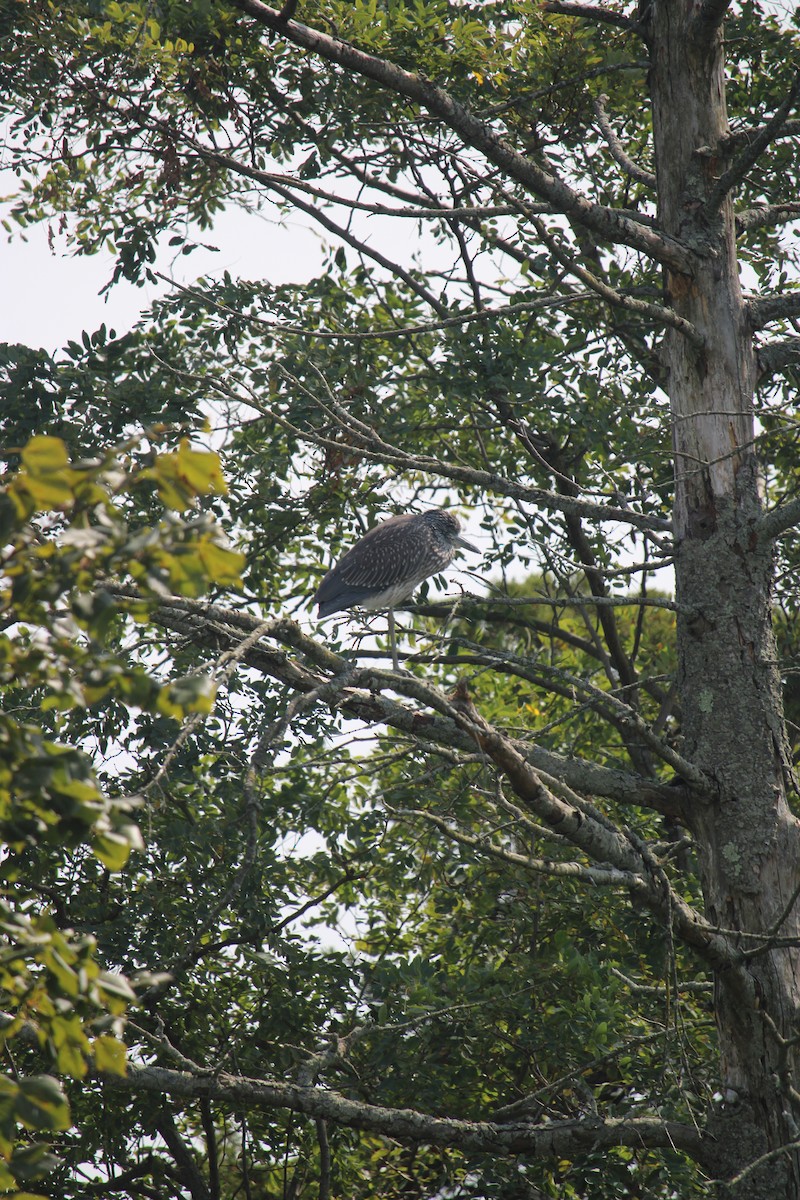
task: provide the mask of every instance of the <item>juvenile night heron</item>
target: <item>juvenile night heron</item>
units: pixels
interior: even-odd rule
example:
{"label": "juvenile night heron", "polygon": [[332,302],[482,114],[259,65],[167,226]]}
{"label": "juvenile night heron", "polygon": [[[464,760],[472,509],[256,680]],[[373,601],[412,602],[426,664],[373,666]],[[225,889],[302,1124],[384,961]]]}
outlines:
{"label": "juvenile night heron", "polygon": [[399,670],[397,655],[393,609],[399,604],[409,599],[422,581],[446,568],[460,547],[478,553],[474,546],[461,536],[461,526],[457,517],[447,510],[431,510],[420,514],[406,514],[393,517],[375,526],[348,550],[335,566],[324,576],[313,598],[319,606],[319,617],[323,618],[340,611],[358,607],[367,611],[388,610],[393,669]]}

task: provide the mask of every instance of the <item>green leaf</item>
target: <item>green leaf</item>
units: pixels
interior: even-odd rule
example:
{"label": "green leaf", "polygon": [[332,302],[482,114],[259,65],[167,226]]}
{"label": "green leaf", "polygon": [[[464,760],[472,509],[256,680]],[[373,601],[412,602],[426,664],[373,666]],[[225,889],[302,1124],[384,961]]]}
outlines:
{"label": "green leaf", "polygon": [[68,1102],[59,1082],[51,1076],[42,1075],[29,1077],[20,1081],[16,1107],[17,1118],[30,1130],[64,1131],[71,1126],[71,1116]]}

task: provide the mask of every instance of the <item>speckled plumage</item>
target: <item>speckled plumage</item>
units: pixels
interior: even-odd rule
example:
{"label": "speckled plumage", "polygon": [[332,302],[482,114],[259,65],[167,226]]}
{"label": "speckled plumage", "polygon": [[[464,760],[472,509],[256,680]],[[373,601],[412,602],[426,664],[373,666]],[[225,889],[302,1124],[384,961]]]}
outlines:
{"label": "speckled plumage", "polygon": [[377,525],[351,547],[322,580],[313,600],[319,605],[319,617],[326,617],[336,612],[356,607],[371,611],[390,609],[409,598],[424,579],[445,569],[460,548],[476,549],[460,535],[460,522],[455,515],[445,510],[431,510],[420,514],[405,514],[393,517]]}

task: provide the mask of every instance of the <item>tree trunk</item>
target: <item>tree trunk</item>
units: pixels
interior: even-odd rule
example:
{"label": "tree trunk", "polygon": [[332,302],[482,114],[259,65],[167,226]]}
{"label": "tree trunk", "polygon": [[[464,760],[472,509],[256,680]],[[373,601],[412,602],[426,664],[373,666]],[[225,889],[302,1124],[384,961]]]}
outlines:
{"label": "tree trunk", "polygon": [[[730,1177],[754,1159],[798,1139],[787,1095],[798,1053],[780,1041],[792,1037],[800,999],[800,950],[766,943],[764,934],[797,939],[800,929],[795,893],[799,878],[798,824],[786,803],[792,772],[784,731],[776,649],[771,621],[772,547],[757,534],[762,507],[754,439],[755,352],[738,277],[732,202],[729,195],[712,208],[706,204],[725,168],[716,151],[727,132],[721,28],[705,20],[701,0],[656,0],[647,14],[660,222],[666,231],[690,245],[696,257],[692,276],[667,275],[666,286],[671,302],[704,339],[700,350],[675,330],[667,334],[665,348],[673,427],[679,676],[686,755],[708,775],[714,795],[697,801],[687,818],[704,853],[700,868],[708,915],[724,929],[739,932],[742,951],[762,951],[716,979],[723,1104],[712,1124],[719,1146],[719,1176]],[[736,1197],[800,1197],[800,1159],[796,1150],[782,1153],[745,1177]]]}

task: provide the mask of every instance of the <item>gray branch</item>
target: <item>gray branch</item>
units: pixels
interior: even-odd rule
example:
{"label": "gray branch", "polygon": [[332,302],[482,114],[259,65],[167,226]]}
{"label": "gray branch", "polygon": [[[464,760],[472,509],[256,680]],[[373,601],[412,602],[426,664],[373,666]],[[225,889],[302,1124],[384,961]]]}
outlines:
{"label": "gray branch", "polygon": [[655,174],[641,167],[628,155],[613,128],[605,110],[605,105],[609,98],[604,93],[594,101],[594,109],[600,130],[608,146],[613,158],[631,178],[651,188],[655,188],[657,182]]}
{"label": "gray branch", "polygon": [[591,21],[608,24],[629,31],[636,32],[639,27],[637,22],[621,13],[610,10],[599,5],[571,2],[571,0],[547,0],[542,6],[544,11]]}
{"label": "gray branch", "polygon": [[[271,650],[262,642],[243,657],[246,663],[302,694],[318,689],[329,673],[340,677],[350,663],[309,637],[292,621],[277,618],[267,628],[257,616],[197,600],[171,596],[156,607],[153,619],[192,638],[197,643],[219,648],[220,638],[228,645],[240,641],[242,636],[264,627],[264,636],[301,653],[308,663],[326,673],[326,677],[288,657],[283,650]],[[576,757],[562,755],[521,740],[511,742],[538,771],[560,780],[579,793],[605,797],[621,803],[647,807],[668,816],[681,815],[685,789]],[[341,693],[337,706],[359,720],[385,724],[417,739],[466,752],[476,752],[474,738],[455,726],[451,718],[430,714],[420,723],[418,709],[399,702],[377,691],[366,698],[359,691]],[[141,590],[129,585],[108,582],[103,585],[108,592],[121,598],[142,599]]]}
{"label": "gray branch", "polygon": [[222,1073],[215,1075],[194,1075],[162,1067],[129,1065],[127,1076],[102,1076],[107,1087],[138,1094],[153,1093],[189,1101],[205,1098],[241,1108],[270,1112],[281,1108],[342,1126],[391,1138],[405,1145],[425,1144],[508,1157],[522,1153],[548,1159],[572,1157],[581,1152],[620,1146],[680,1150],[701,1162],[704,1148],[703,1135],[692,1125],[650,1116],[611,1120],[594,1117],[533,1125],[526,1121],[508,1124],[437,1117],[409,1108],[391,1108],[354,1100],[326,1088],[305,1086],[274,1080],[260,1080]]}
{"label": "gray branch", "polygon": [[759,383],[765,382],[785,368],[800,366],[800,337],[791,337],[768,343],[758,349],[757,356],[759,371]]}
{"label": "gray branch", "polygon": [[[765,126],[757,126],[733,131],[720,142],[720,151],[724,153],[746,146],[755,138],[759,136]],[[787,120],[773,135],[773,140],[800,135],[800,120]]]}
{"label": "gray branch", "polygon": [[793,317],[800,315],[800,290],[777,295],[770,295],[760,298],[755,298],[748,301],[747,307],[751,329],[756,330],[764,328],[768,323]]}
{"label": "gray branch", "polygon": [[760,205],[736,214],[735,220],[737,235],[753,229],[771,227],[789,222],[796,219],[800,216],[800,203],[790,202],[789,203],[770,205]]}
{"label": "gray branch", "polygon": [[367,53],[335,37],[294,21],[279,22],[279,11],[258,0],[234,0],[235,6],[269,29],[279,31],[284,38],[355,75],[372,80],[389,91],[418,104],[440,120],[493,164],[538,197],[593,231],[604,240],[629,246],[678,273],[691,274],[693,257],[688,248],[675,239],[592,202],[562,179],[518,152],[482,119],[465,107],[447,90],[420,74],[407,71],[389,61]]}
{"label": "gray branch", "polygon": [[156,1117],[155,1126],[168,1148],[178,1168],[181,1183],[187,1187],[193,1200],[212,1200],[212,1195],[189,1147],[184,1141],[176,1126],[171,1113],[165,1106]]}
{"label": "gray branch", "polygon": [[726,196],[741,182],[784,124],[800,93],[800,71],[797,71],[787,96],[767,123],[755,134],[750,142],[740,152],[726,171],[721,176],[704,206],[705,213],[713,217]]}
{"label": "gray branch", "polygon": [[796,499],[788,503],[772,510],[763,517],[758,528],[759,537],[769,539],[775,539],[788,530],[792,529],[800,523],[800,499]]}
{"label": "gray branch", "polygon": [[[564,799],[548,787],[545,772],[533,765],[528,744],[520,744],[486,723],[468,699],[450,697],[408,674],[355,668],[352,663],[315,642],[290,620],[277,620],[267,635],[299,651],[316,666],[310,668],[281,651],[260,645],[252,649],[244,661],[301,693],[314,692],[327,683],[327,704],[371,724],[387,724],[405,732],[416,741],[425,740],[484,754],[508,781],[518,798],[544,823],[596,862],[642,878],[635,890],[638,900],[673,928],[676,934],[710,964],[735,969],[736,954],[732,944],[665,883],[624,833],[596,814],[577,797]],[[235,638],[236,632],[217,622],[208,610],[196,619],[184,600],[159,604],[152,615],[157,622],[190,638],[197,644],[219,648],[220,640]],[[396,692],[421,704],[422,708],[388,699],[382,691]],[[702,790],[693,797],[696,803],[705,802]],[[116,589],[117,594],[135,594],[135,589]],[[688,773],[694,770],[689,763],[684,768]]]}

